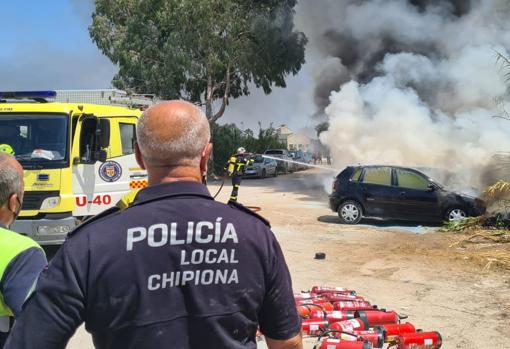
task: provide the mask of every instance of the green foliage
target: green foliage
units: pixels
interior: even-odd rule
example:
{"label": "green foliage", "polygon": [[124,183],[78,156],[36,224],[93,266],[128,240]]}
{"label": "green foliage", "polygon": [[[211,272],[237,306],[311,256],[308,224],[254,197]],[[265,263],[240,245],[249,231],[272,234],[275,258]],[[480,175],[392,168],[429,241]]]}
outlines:
{"label": "green foliage", "polygon": [[217,174],[223,174],[223,169],[229,157],[236,152],[237,148],[244,147],[249,153],[263,153],[266,149],[281,148],[285,148],[285,144],[278,141],[276,130],[271,126],[264,130],[259,122],[259,133],[256,139],[252,130],[248,129],[243,131],[234,124],[214,125],[212,129],[214,149],[213,155],[214,163],[213,161],[214,172]]}
{"label": "green foliage", "polygon": [[[285,77],[290,74],[297,74],[304,62],[304,47],[307,41],[303,33],[294,31],[293,19],[296,0],[96,0],[96,9],[89,31],[93,40],[106,56],[119,66],[119,71],[113,81],[115,87],[139,93],[154,93],[164,99],[182,98],[206,106],[206,113],[211,123],[221,117],[229,99],[249,94],[251,84],[263,89],[266,94],[270,93],[273,86],[285,87]],[[213,101],[221,99],[221,105],[217,113],[212,113]]]}
{"label": "green foliage", "polygon": [[443,226],[440,230],[440,231],[447,232],[451,231],[454,232],[458,232],[463,231],[469,229],[480,228],[482,221],[483,220],[479,217],[469,217],[467,218],[462,220],[456,221],[446,221]]}

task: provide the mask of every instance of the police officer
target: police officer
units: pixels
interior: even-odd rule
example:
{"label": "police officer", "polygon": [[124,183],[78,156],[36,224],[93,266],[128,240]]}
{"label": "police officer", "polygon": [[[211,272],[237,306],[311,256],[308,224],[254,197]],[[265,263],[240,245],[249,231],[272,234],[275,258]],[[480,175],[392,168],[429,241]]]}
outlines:
{"label": "police officer", "polygon": [[237,201],[238,197],[238,192],[241,184],[242,178],[245,172],[247,166],[253,164],[254,160],[250,158],[246,152],[245,148],[241,147],[237,149],[237,153],[230,157],[226,167],[227,174],[232,177],[232,190],[231,195],[229,200],[235,202]]}
{"label": "police officer", "polygon": [[8,226],[14,222],[21,208],[21,203],[23,195],[23,170],[21,166],[12,156],[0,152],[0,348],[2,348],[14,319],[21,311],[22,306],[28,294],[39,274],[46,264],[46,260],[44,252],[36,242],[29,238],[9,230]]}
{"label": "police officer", "polygon": [[236,203],[228,205],[215,202],[202,182],[211,150],[209,124],[201,110],[188,102],[170,101],[151,107],[142,115],[137,126],[136,155],[139,165],[147,170],[149,186],[139,191],[131,205],[123,210],[113,209],[81,225],[68,238],[39,279],[37,288],[14,327],[6,345],[8,349],[32,349],[63,348],[82,321],[93,337],[95,346],[100,349],[151,348],[255,348],[257,327],[265,334],[269,348],[302,348],[299,319],[294,302],[290,276],[281,250],[266,220]]}

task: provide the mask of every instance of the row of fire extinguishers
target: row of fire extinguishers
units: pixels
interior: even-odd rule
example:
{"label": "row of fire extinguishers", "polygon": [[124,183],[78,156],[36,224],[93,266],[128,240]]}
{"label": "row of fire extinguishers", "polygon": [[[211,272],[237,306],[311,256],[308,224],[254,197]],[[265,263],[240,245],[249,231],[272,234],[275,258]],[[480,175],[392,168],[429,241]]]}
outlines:
{"label": "row of fire extinguishers", "polygon": [[302,319],[302,335],[319,338],[315,349],[367,349],[382,348],[387,344],[387,348],[404,349],[439,349],[442,344],[441,335],[437,332],[425,332],[416,329],[412,323],[400,323],[406,316],[400,316],[394,311],[388,311],[384,309],[379,309],[353,290],[335,287],[324,287],[314,286],[310,292],[295,294],[294,296],[298,312]]}

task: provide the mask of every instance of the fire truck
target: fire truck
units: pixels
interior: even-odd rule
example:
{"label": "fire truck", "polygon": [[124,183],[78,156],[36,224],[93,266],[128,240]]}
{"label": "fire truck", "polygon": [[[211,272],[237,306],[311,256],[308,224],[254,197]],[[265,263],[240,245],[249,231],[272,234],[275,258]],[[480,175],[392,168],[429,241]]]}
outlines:
{"label": "fire truck", "polygon": [[69,232],[88,217],[99,213],[112,206],[133,188],[141,188],[147,185],[147,173],[137,165],[134,153],[136,137],[135,127],[142,110],[154,102],[153,96],[129,96],[126,92],[115,90],[92,90],[88,91],[44,91],[22,92],[0,92],[0,150],[11,154],[23,165],[25,191],[20,216],[11,228],[15,231],[27,235],[43,245],[61,244]]}

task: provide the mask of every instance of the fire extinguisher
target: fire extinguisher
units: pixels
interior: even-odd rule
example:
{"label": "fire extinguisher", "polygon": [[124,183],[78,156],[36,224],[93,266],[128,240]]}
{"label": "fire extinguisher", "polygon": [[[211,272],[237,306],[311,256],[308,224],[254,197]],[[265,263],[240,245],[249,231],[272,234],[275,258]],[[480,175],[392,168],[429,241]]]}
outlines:
{"label": "fire extinguisher", "polygon": [[302,332],[303,334],[313,336],[313,335],[317,335],[324,331],[329,325],[329,323],[326,319],[322,318],[313,318],[311,319],[303,319],[301,324]]}
{"label": "fire extinguisher", "polygon": [[327,300],[332,302],[341,301],[358,301],[362,302],[366,300],[363,297],[354,295],[344,294],[328,293],[324,293],[326,294],[321,295],[321,297]]}
{"label": "fire extinguisher", "polygon": [[298,300],[295,301],[297,305],[313,304],[317,305],[318,304],[330,303],[329,301],[324,299],[318,298],[314,299],[310,299]]}
{"label": "fire extinguisher", "polygon": [[334,311],[333,306],[331,303],[327,302],[328,303],[316,304],[306,304],[298,305],[297,308],[298,314],[303,318],[310,318],[310,315],[312,311]]}
{"label": "fire extinguisher", "polygon": [[342,332],[353,333],[356,331],[359,331],[368,330],[368,324],[361,319],[359,318],[353,318],[355,319],[346,320],[337,322],[330,324],[330,330],[338,332]]}
{"label": "fire extinguisher", "polygon": [[356,291],[349,289],[338,287],[318,286],[313,286],[311,292],[316,294],[331,293],[348,294],[355,295]]}
{"label": "fire extinguisher", "polygon": [[354,341],[347,341],[335,338],[325,338],[321,343],[319,349],[374,349],[370,342]]}
{"label": "fire extinguisher", "polygon": [[317,295],[313,293],[306,293],[302,292],[300,293],[294,294],[294,298],[296,301],[301,300],[308,300],[312,299],[317,298]]}
{"label": "fire extinguisher", "polygon": [[382,348],[384,344],[384,336],[383,332],[377,330],[373,330],[353,331],[352,333],[346,332],[337,332],[330,329],[330,335],[335,338],[341,339],[347,341],[358,341],[360,340],[371,343],[374,348]]}
{"label": "fire extinguisher", "polygon": [[439,349],[442,344],[442,340],[441,335],[437,332],[417,332],[415,333],[406,333],[399,336],[397,341],[398,345],[398,349]]}
{"label": "fire extinguisher", "polygon": [[357,311],[354,316],[363,319],[367,323],[369,327],[380,325],[391,324],[396,324],[400,322],[399,316],[396,312],[392,311],[376,310],[365,310],[361,311]]}
{"label": "fire extinguisher", "polygon": [[336,310],[334,311],[312,311],[310,314],[310,318],[323,318],[327,319],[330,323],[352,319],[354,318],[354,311],[342,311]]}
{"label": "fire extinguisher", "polygon": [[376,307],[365,301],[348,301],[346,302],[334,302],[333,305],[335,310],[374,310]]}
{"label": "fire extinguisher", "polygon": [[376,325],[375,329],[381,331],[384,335],[386,343],[396,343],[399,335],[409,333],[415,333],[416,329],[414,325],[410,323],[405,323],[403,324],[388,324],[377,326]]}
{"label": "fire extinguisher", "polygon": [[384,333],[378,330],[366,330],[362,331],[356,331],[354,332],[358,337],[364,341],[370,342],[374,348],[382,348],[385,342],[385,340]]}

